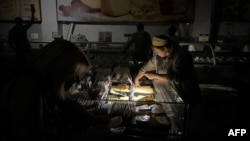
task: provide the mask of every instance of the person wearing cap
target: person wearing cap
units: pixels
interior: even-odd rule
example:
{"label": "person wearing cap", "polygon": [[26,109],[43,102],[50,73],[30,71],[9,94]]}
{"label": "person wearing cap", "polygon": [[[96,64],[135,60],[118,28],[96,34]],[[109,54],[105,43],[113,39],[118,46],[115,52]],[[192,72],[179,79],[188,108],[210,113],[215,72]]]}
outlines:
{"label": "person wearing cap", "polygon": [[154,53],[153,57],[140,69],[137,75],[134,80],[136,88],[140,86],[139,80],[144,76],[156,83],[163,83],[164,85],[169,84],[177,93],[183,101],[188,103],[192,105],[196,103],[196,99],[199,98],[200,91],[198,85],[196,78],[196,73],[193,64],[193,59],[190,53],[184,49],[177,45],[173,43],[173,41],[168,37],[164,35],[159,35],[152,38],[152,49]]}
{"label": "person wearing cap", "polygon": [[[192,108],[198,104],[200,99],[200,91],[198,83],[197,83],[195,70],[193,64],[193,60],[191,55],[188,51],[176,44],[168,37],[164,35],[160,35],[152,37],[152,43],[153,57],[143,66],[140,69],[134,80],[135,87],[140,87],[140,78],[146,77],[153,81],[154,88],[156,93],[156,101],[161,102],[172,102],[183,103],[187,105]],[[180,109],[179,104],[166,104],[169,106],[164,107],[167,112],[167,116],[172,116],[174,121],[175,116],[177,117],[176,113],[181,113]],[[171,126],[174,127],[175,125]]]}

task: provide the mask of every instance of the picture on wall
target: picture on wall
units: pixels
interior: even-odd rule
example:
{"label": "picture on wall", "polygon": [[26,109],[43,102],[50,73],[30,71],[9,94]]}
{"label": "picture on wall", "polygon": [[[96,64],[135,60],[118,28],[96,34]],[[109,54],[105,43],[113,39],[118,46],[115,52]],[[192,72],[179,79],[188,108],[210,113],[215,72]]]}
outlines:
{"label": "picture on wall", "polygon": [[0,0],[0,21],[8,22],[15,21],[13,20],[17,17],[21,17],[24,21],[28,21],[31,20],[31,5],[34,5],[35,9],[35,22],[41,22],[41,17],[40,4],[40,0]]}
{"label": "picture on wall", "polygon": [[135,22],[156,23],[174,22],[178,22],[188,23],[193,22],[194,12],[194,6],[195,0],[57,0],[57,18],[59,22],[72,22],[95,23],[103,23],[110,22],[131,23]]}

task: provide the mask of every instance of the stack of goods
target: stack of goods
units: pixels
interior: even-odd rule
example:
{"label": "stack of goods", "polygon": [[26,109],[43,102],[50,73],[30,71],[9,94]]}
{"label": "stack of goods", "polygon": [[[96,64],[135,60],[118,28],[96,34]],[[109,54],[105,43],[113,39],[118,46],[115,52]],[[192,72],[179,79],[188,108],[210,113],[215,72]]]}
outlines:
{"label": "stack of goods", "polygon": [[[129,93],[130,95],[129,87],[131,87],[127,84],[117,84],[119,85],[112,86],[111,89],[109,96],[109,101],[122,100],[129,100]],[[134,88],[134,101],[147,100],[153,100],[154,98],[153,93],[154,95],[153,88],[150,86],[140,86],[142,87],[138,87]]]}

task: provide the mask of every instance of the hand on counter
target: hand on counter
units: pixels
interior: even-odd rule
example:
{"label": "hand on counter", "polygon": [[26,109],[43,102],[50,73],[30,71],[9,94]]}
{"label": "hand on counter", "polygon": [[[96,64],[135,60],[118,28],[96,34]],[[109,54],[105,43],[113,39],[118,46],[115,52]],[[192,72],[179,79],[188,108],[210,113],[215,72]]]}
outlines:
{"label": "hand on counter", "polygon": [[143,72],[139,72],[136,76],[134,80],[134,86],[136,87],[140,87],[140,81],[139,81],[143,76],[144,78],[145,73]]}
{"label": "hand on counter", "polygon": [[140,83],[139,80],[135,80],[134,83],[135,88],[136,87],[140,87]]}

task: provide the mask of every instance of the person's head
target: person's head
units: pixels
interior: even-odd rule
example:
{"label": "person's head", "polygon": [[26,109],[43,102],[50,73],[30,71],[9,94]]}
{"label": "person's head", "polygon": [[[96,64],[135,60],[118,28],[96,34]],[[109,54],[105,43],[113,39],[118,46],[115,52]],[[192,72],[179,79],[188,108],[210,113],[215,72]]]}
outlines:
{"label": "person's head", "polygon": [[137,30],[142,31],[140,30],[144,30],[144,24],[142,23],[138,23],[137,26]]}
{"label": "person's head", "polygon": [[15,20],[14,20],[16,25],[22,25],[23,21],[21,17],[16,17]]}
{"label": "person's head", "polygon": [[177,28],[174,26],[172,26],[168,28],[168,35],[171,36],[176,36]]}
{"label": "person's head", "polygon": [[67,96],[70,90],[75,91],[71,89],[76,86],[76,84],[79,80],[79,76],[85,73],[90,67],[90,63],[84,52],[77,48],[74,43],[62,39],[60,40],[55,40],[48,44],[36,53],[32,61],[32,69],[34,74],[36,75],[42,86],[43,92],[50,96],[54,96],[58,98],[63,99]]}
{"label": "person's head", "polygon": [[157,35],[159,36],[154,36],[152,40],[152,49],[154,53],[158,56],[163,58],[168,56],[171,52],[173,47],[173,41],[168,37],[164,35]]}

